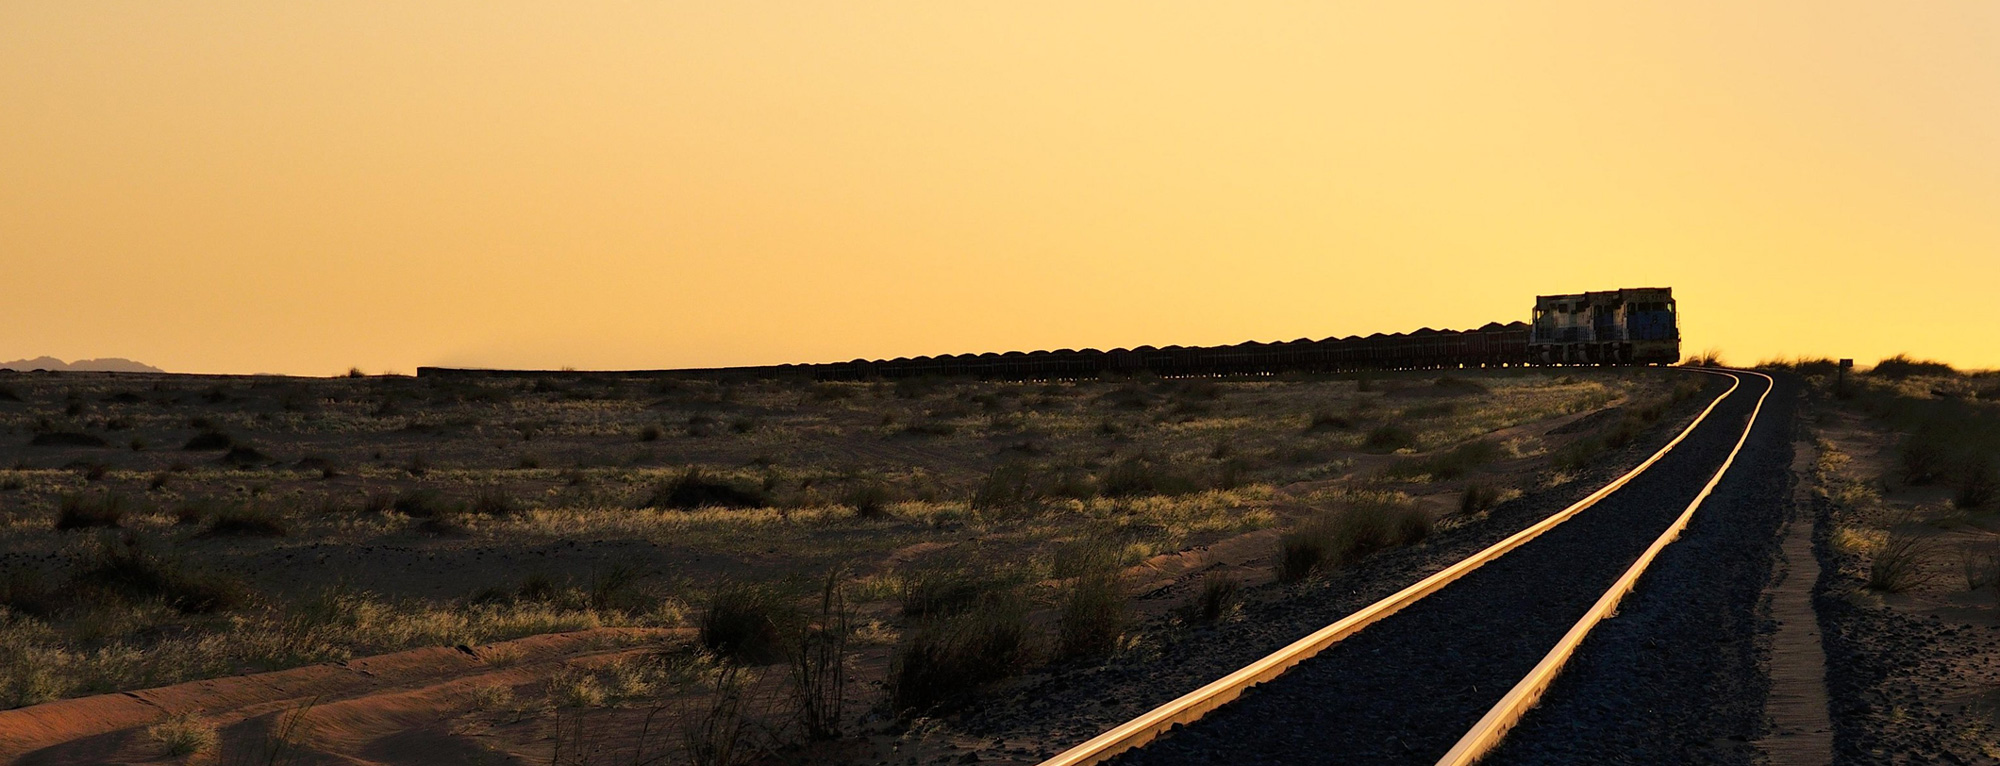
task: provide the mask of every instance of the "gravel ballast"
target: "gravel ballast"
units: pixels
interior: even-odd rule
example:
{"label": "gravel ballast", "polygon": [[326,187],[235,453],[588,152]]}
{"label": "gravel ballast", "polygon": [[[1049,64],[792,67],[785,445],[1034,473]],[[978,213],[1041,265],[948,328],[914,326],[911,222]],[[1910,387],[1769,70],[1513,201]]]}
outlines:
{"label": "gravel ballast", "polygon": [[983,763],[1034,764],[1268,654],[1568,506],[1627,471],[1661,448],[1729,384],[1718,377],[1696,398],[1676,406],[1658,425],[1626,448],[1606,455],[1565,484],[1531,493],[1491,509],[1482,521],[1442,529],[1419,545],[1384,552],[1335,573],[1299,584],[1257,588],[1247,595],[1241,619],[1216,626],[1147,625],[1135,650],[1120,653],[1105,665],[1059,666],[992,691],[977,709],[954,717],[949,728],[980,743],[947,758],[897,759],[890,763],[962,762],[961,756]]}
{"label": "gravel ballast", "polygon": [[1760,669],[1769,622],[1759,611],[1762,592],[1778,551],[1779,530],[1793,510],[1792,443],[1795,436],[1796,382],[1781,376],[1739,458],[1678,540],[1665,548],[1621,605],[1617,617],[1599,624],[1546,695],[1484,764],[1632,763],[1637,764],[1749,764],[1759,753],[1750,742],[1762,733],[1767,677]]}
{"label": "gravel ballast", "polygon": [[[1444,753],[1506,690],[1519,680],[1649,543],[1685,508],[1731,450],[1766,384],[1763,378],[1743,375],[1743,384],[1679,448],[1623,489],[1569,521],[1437,593],[1333,647],[1276,680],[1251,690],[1241,700],[1116,761],[1123,764],[1270,763],[1431,763]],[[1778,472],[1777,491],[1784,491],[1791,430],[1788,390],[1780,389],[1776,416],[1763,420],[1740,462]],[[1718,487],[1712,508],[1753,504],[1769,477],[1747,482],[1739,477]],[[1759,569],[1747,582],[1752,608],[1765,571]],[[1705,524],[1691,538],[1711,532]]]}

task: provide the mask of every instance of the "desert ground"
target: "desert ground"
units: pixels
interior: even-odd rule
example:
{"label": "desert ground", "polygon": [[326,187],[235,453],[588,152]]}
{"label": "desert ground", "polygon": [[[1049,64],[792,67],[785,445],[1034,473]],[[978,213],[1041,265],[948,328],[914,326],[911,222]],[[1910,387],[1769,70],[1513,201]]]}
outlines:
{"label": "desert ground", "polygon": [[2000,516],[2000,374],[1961,374],[1937,364],[1889,362],[1840,386],[1837,373],[1824,364],[1798,369],[1811,384],[1804,418],[1812,448],[1799,477],[1814,501],[1816,551],[1822,572],[1813,596],[1826,645],[1828,704],[1841,763],[2000,763],[2000,608]]}
{"label": "desert ground", "polygon": [[1083,675],[1104,664],[1141,662],[1177,635],[1240,619],[1244,604],[1278,600],[1384,552],[1477,526],[1516,497],[1576,482],[1644,433],[1658,432],[1700,397],[1705,382],[1682,370],[1511,370],[1169,380],[816,382],[567,375],[480,379],[363,376],[329,379],[58,373],[0,375],[0,739],[0,757],[18,763],[664,763],[1032,761],[1069,742],[976,739],[961,724],[985,700],[1026,676]]}

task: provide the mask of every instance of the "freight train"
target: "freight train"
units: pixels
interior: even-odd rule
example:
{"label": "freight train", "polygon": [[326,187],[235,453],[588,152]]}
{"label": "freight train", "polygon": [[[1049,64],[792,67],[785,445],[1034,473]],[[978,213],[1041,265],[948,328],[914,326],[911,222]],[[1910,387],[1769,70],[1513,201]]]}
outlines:
{"label": "freight train", "polygon": [[[1679,359],[1675,306],[1669,288],[1644,288],[1577,295],[1538,297],[1533,322],[1491,323],[1476,329],[1459,331],[1423,329],[1408,333],[1197,347],[1174,346],[946,355],[812,364],[599,373],[629,376],[791,378],[837,381],[953,376],[999,379],[1069,379],[1145,372],[1167,377],[1352,371],[1376,369],[1422,369],[1518,366],[1538,364],[1671,364]],[[505,376],[518,372],[422,367],[418,376]]]}
{"label": "freight train", "polygon": [[1528,346],[1530,358],[1538,364],[1672,364],[1680,359],[1677,305],[1669,288],[1630,288],[1578,294],[1538,296]]}

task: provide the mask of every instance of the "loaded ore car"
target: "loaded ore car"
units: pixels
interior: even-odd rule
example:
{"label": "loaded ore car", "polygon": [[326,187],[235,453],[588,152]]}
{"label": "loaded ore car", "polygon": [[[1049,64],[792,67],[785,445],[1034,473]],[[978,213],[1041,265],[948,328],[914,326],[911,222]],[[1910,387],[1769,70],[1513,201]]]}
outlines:
{"label": "loaded ore car", "polygon": [[1669,288],[1632,288],[1610,291],[1538,296],[1534,312],[1528,351],[1530,359],[1539,364],[1672,364],[1680,360],[1680,339],[1677,322],[1677,305]]}
{"label": "loaded ore car", "polygon": [[[1533,323],[1494,323],[1462,331],[1423,328],[1410,333],[1382,334],[1200,347],[1175,346],[971,354],[754,367],[602,372],[567,372],[561,374],[690,378],[808,378],[828,382],[942,376],[961,376],[994,379],[1068,379],[1147,372],[1163,376],[1265,375],[1294,372],[1504,367],[1538,364],[1670,364],[1680,359],[1675,305],[1670,288],[1640,288],[1538,298]],[[420,367],[419,377],[535,375],[532,371],[476,370]]]}

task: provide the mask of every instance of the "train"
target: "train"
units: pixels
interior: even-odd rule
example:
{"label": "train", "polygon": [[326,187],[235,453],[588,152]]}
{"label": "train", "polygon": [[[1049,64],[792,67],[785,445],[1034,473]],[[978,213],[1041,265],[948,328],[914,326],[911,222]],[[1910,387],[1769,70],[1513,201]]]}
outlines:
{"label": "train", "polygon": [[[1570,295],[1538,296],[1532,322],[1491,323],[1469,330],[1420,329],[1415,332],[1210,346],[1177,346],[966,354],[808,364],[564,374],[705,378],[806,378],[821,381],[853,381],[929,377],[965,377],[1018,380],[1083,378],[1140,373],[1177,377],[1411,369],[1481,368],[1560,364],[1671,364],[1679,360],[1677,316],[1670,288],[1637,288]],[[526,375],[520,371],[419,367],[418,377]]]}
{"label": "train", "polygon": [[1528,348],[1530,358],[1536,364],[1673,364],[1681,359],[1677,304],[1670,288],[1647,287],[1575,294],[1537,296]]}

